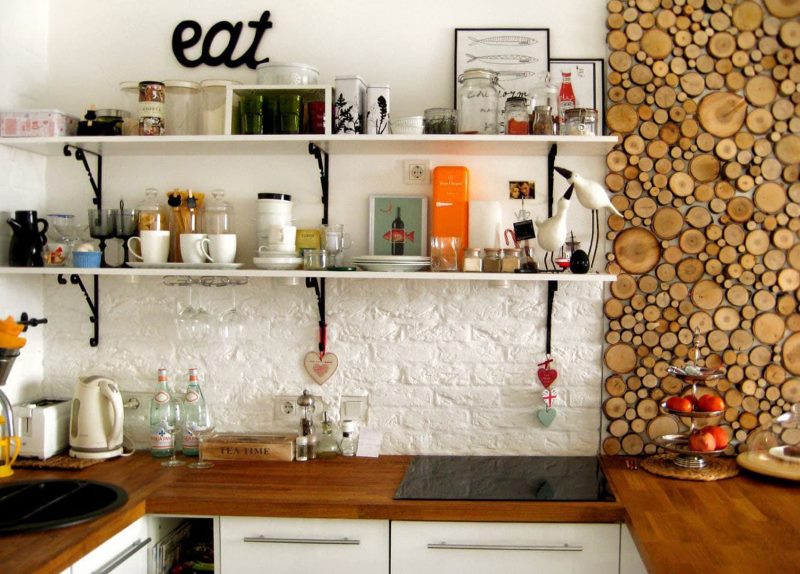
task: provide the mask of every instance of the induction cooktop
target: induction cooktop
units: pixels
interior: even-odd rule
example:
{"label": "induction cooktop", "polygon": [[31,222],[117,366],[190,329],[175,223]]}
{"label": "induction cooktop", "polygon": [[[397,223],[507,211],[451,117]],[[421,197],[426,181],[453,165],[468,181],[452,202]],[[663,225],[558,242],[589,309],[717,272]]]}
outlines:
{"label": "induction cooktop", "polygon": [[413,458],[395,495],[395,499],[524,501],[614,501],[597,457],[588,457],[450,456],[418,456]]}

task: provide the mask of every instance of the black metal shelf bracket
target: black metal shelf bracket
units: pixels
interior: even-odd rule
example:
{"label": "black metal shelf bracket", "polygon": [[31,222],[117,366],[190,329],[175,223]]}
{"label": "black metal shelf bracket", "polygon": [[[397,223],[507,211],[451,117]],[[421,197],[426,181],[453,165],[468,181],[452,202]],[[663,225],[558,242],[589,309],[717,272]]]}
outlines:
{"label": "black metal shelf bracket", "polygon": [[306,288],[313,288],[317,297],[317,302],[319,314],[319,343],[318,347],[321,354],[324,354],[326,350],[326,333],[327,327],[326,320],[325,297],[325,278],[307,277],[305,281]]}
{"label": "black metal shelf bracket", "polygon": [[[97,347],[99,343],[99,325],[100,321],[99,302],[99,275],[93,275],[93,290],[94,299],[88,292],[80,276],[76,274],[71,274],[68,282],[74,285],[78,285],[83,293],[91,313],[90,320],[94,327],[94,336],[90,338],[90,347]],[[63,274],[59,274],[56,279],[60,285],[64,285],[68,284],[67,278]]]}
{"label": "black metal shelf bracket", "polygon": [[328,209],[329,187],[329,154],[314,143],[309,143],[308,149],[310,154],[314,156],[317,160],[320,172],[320,179],[322,194],[323,213],[322,222],[323,226],[328,223]]}
{"label": "black metal shelf bracket", "polygon": [[[547,288],[547,307],[546,330],[546,354],[549,358],[551,354],[552,328],[553,305],[555,294],[558,288],[558,281],[548,281]],[[557,144],[553,143],[550,147],[548,154],[548,170],[547,174],[548,180],[547,184],[548,202],[548,217],[552,217],[553,213],[554,172],[555,162],[558,151]]]}
{"label": "black metal shelf bracket", "polygon": [[[74,146],[75,145],[65,144],[63,150],[64,156],[73,156],[73,149],[75,159],[82,162],[86,171],[95,196],[92,201],[98,208],[102,208],[102,155],[97,153]],[[97,179],[94,178],[91,167],[85,154],[90,154],[96,157],[97,165]]]}

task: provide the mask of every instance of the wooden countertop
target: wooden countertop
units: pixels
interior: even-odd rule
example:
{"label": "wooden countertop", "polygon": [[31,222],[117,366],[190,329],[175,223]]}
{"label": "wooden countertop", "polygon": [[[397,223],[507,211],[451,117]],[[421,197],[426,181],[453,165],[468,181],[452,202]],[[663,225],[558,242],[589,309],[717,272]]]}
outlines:
{"label": "wooden countertop", "polygon": [[793,571],[800,562],[800,550],[789,549],[800,519],[800,491],[792,484],[745,475],[716,483],[694,483],[656,477],[644,471],[627,471],[622,457],[603,458],[603,465],[619,501],[610,503],[419,501],[394,501],[393,496],[411,456],[383,456],[378,459],[341,459],[303,463],[249,463],[221,462],[208,470],[166,469],[144,452],[128,458],[108,461],[81,471],[37,471],[17,469],[14,476],[0,481],[53,478],[76,478],[114,483],[128,491],[129,501],[123,508],[85,524],[43,532],[0,537],[0,571],[24,574],[57,573],[146,513],[155,514],[274,516],[408,520],[533,522],[627,522],[649,571],[656,573]]}
{"label": "wooden countertop", "polygon": [[614,492],[626,511],[626,520],[649,574],[728,573],[749,573],[796,572],[800,566],[800,546],[796,543],[800,525],[800,484],[749,473],[743,469],[738,477],[712,482],[683,481],[655,476],[641,469],[633,471],[627,469],[623,457],[602,457],[602,464]]}

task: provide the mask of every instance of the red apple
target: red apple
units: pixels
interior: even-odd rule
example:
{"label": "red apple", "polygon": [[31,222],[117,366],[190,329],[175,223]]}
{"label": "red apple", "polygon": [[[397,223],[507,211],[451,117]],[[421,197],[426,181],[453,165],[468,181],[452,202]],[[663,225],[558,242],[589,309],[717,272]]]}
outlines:
{"label": "red apple", "polygon": [[715,445],[715,450],[719,450],[723,449],[728,445],[729,439],[727,432],[721,427],[717,426],[710,426],[702,429],[701,431],[714,437]]}
{"label": "red apple", "polygon": [[690,400],[686,398],[674,396],[667,399],[666,404],[667,408],[673,411],[680,412],[692,412],[692,404]]}
{"label": "red apple", "polygon": [[725,405],[724,401],[721,397],[711,394],[707,394],[698,398],[697,403],[697,410],[702,412],[721,411],[725,409]]}
{"label": "red apple", "polygon": [[714,436],[710,433],[699,431],[695,431],[690,436],[688,442],[689,449],[696,452],[709,452],[715,450],[716,445]]}

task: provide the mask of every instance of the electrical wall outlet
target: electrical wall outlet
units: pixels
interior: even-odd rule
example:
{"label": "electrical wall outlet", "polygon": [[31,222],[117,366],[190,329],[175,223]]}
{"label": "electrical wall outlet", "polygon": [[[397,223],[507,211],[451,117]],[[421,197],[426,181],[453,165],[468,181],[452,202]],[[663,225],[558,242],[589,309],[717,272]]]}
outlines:
{"label": "electrical wall outlet", "polygon": [[[284,428],[295,427],[299,428],[302,419],[303,409],[296,403],[300,395],[278,395],[274,397],[274,419],[275,425]],[[322,397],[318,396],[313,396],[315,401],[314,412],[314,420],[321,418],[321,412],[325,409]]]}
{"label": "electrical wall outlet", "polygon": [[357,421],[360,427],[366,426],[368,415],[368,396],[342,396],[340,400],[340,421],[351,420]]}
{"label": "electrical wall outlet", "polygon": [[429,160],[404,160],[404,183],[413,185],[420,184],[427,184],[430,180],[430,164]]}

